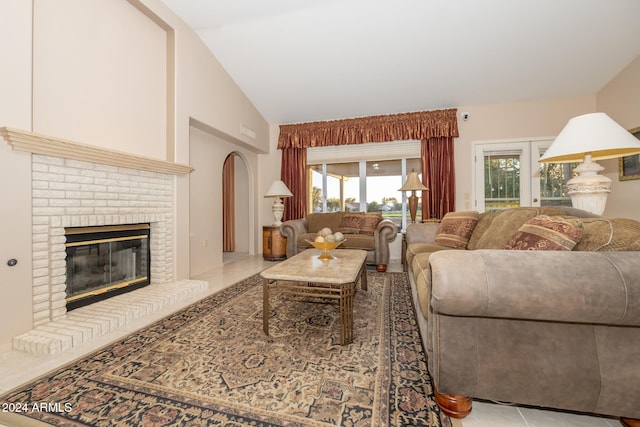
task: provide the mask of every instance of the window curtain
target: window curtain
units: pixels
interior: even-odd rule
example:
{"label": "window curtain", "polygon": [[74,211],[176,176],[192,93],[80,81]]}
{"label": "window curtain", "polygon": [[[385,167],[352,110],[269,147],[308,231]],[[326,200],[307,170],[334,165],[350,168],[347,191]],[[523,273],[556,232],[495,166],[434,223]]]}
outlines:
{"label": "window curtain", "polygon": [[307,193],[306,160],[306,148],[286,148],[282,150],[281,173],[281,179],[289,189],[294,196],[285,198],[283,200],[285,207],[283,217],[283,221],[302,218],[306,217]]}
{"label": "window curtain", "polygon": [[422,183],[430,190],[422,192],[422,220],[433,218],[442,219],[445,214],[455,210],[455,182],[454,159],[454,150],[453,137],[441,137],[439,138],[422,139],[421,144],[421,153]]}
{"label": "window curtain", "polygon": [[234,155],[230,154],[225,160],[223,167],[223,238],[223,252],[235,252],[235,217],[234,213],[235,207],[235,184],[234,159]]}
{"label": "window curtain", "polygon": [[[303,218],[306,214],[306,148],[315,147],[409,140],[422,140],[422,154],[423,180],[428,176],[426,184],[431,190],[423,195],[423,218],[438,217],[449,211],[454,210],[455,192],[453,161],[453,138],[458,137],[457,116],[457,109],[439,110],[366,117],[331,121],[281,125],[277,149],[282,149],[281,178],[295,196],[285,201],[285,218],[290,219]],[[428,209],[424,208],[425,200],[428,200]]]}

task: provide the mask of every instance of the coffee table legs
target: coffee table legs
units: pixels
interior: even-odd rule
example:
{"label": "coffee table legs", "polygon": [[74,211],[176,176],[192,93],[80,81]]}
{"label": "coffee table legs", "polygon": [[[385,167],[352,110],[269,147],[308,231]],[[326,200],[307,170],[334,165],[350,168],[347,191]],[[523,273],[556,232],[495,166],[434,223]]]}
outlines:
{"label": "coffee table legs", "polygon": [[[353,283],[340,284],[338,300],[339,304],[340,339],[340,344],[345,345],[353,342],[353,303],[357,285],[357,281]],[[263,278],[263,330],[265,335],[269,336],[269,318],[270,314],[269,291],[270,284],[276,281]],[[363,269],[360,275],[361,288],[367,290],[366,273],[366,269]],[[328,293],[324,296],[329,296],[332,294]]]}
{"label": "coffee table legs", "polygon": [[349,344],[353,342],[353,299],[357,282],[350,284],[345,284],[341,285],[339,302],[340,306],[340,344],[343,345]]}
{"label": "coffee table legs", "polygon": [[[366,268],[366,263],[363,263],[359,274],[360,278],[361,289],[365,290],[366,292],[368,289],[367,277]],[[356,285],[357,287],[357,282]]]}

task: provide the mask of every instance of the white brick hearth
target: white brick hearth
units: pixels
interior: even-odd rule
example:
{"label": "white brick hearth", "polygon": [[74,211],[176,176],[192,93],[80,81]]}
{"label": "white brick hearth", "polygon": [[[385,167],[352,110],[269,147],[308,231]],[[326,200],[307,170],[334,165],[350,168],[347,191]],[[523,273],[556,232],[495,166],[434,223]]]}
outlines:
{"label": "white brick hearth", "polygon": [[[174,245],[174,200],[175,176],[169,173],[161,173],[37,154],[32,154],[33,292],[33,330],[13,339],[14,349],[42,354],[51,354],[60,352],[124,325],[130,321],[206,290],[207,282],[184,280],[173,283]],[[151,285],[141,289],[66,313],[66,268],[65,227],[112,225],[150,223]]]}
{"label": "white brick hearth", "polygon": [[13,339],[13,349],[35,354],[45,354],[54,355],[71,349],[127,325],[137,319],[159,311],[165,308],[205,292],[208,287],[208,282],[197,280],[186,280],[161,284],[152,284],[146,287],[74,310],[56,320],[42,324],[31,331]]}

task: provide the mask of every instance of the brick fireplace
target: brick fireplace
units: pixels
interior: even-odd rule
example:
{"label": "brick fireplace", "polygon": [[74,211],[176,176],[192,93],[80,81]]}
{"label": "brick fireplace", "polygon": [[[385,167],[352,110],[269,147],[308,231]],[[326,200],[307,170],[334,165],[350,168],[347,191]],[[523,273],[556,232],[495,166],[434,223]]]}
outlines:
{"label": "brick fireplace", "polygon": [[[162,307],[166,301],[175,302],[175,294],[186,297],[207,287],[206,282],[185,280],[174,282],[174,229],[175,175],[190,173],[191,167],[122,153],[1,127],[0,132],[13,148],[32,152],[32,236],[33,260],[32,281],[33,303],[33,330],[13,340],[14,348],[37,353],[57,353],[89,339],[92,335],[105,333],[147,312]],[[145,291],[149,307],[140,308],[142,304],[135,296],[120,295],[113,298],[128,297],[119,300],[117,309],[104,304],[100,309],[92,308],[92,312],[100,313],[93,322],[84,306],[67,314],[66,303],[66,245],[65,228],[143,224],[149,224],[151,237],[149,241],[151,286],[133,292]],[[124,301],[135,301],[136,306],[130,313],[119,310]]]}
{"label": "brick fireplace", "polygon": [[33,248],[33,272],[34,326],[58,319],[66,314],[66,267],[65,228],[142,223],[150,223],[152,237],[150,241],[151,265],[151,275],[154,283],[161,284],[173,279],[173,176],[169,175],[34,154],[32,158]]}

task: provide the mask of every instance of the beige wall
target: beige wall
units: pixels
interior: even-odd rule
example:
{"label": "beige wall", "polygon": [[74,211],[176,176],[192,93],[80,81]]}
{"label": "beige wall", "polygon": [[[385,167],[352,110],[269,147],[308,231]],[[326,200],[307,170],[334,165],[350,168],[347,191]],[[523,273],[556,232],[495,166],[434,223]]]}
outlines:
{"label": "beige wall", "polygon": [[197,194],[190,198],[190,232],[190,272],[192,276],[204,273],[221,266],[223,261],[222,240],[223,223],[222,218],[222,172],[224,162],[228,155],[235,154],[236,202],[235,230],[236,234],[236,251],[254,254],[258,234],[251,232],[257,216],[256,201],[261,201],[255,190],[255,178],[258,165],[258,156],[250,150],[228,142],[196,127],[191,127],[191,164],[196,170],[189,176],[191,188],[203,189]]}
{"label": "beige wall", "polygon": [[33,125],[35,132],[161,159],[166,159],[167,63],[167,32],[126,1],[98,0],[88,2],[81,0],[36,0],[34,4]]}
{"label": "beige wall", "polygon": [[[10,338],[25,330],[32,320],[31,311],[32,288],[30,279],[32,270],[31,249],[31,222],[27,219],[31,208],[30,157],[27,153],[14,153],[4,141],[0,141],[0,178],[4,207],[0,211],[0,229],[2,237],[0,241],[0,288],[3,296],[0,300],[0,351],[8,350],[10,346]],[[0,43],[0,57],[4,58],[0,83],[0,125],[26,129],[31,125],[30,109],[31,91],[31,28],[31,3],[23,0],[8,0],[3,2],[0,13],[5,17],[0,28],[0,40],[12,41]],[[12,268],[7,265],[7,261],[12,258],[18,260],[18,264]]]}
{"label": "beige wall", "polygon": [[[623,70],[602,89],[597,95],[597,110],[606,113],[623,126],[628,129],[640,127],[640,57],[637,57],[632,63]],[[640,220],[640,209],[638,209],[638,200],[640,200],[640,180],[624,181],[619,181],[618,160],[606,160],[599,163],[605,167],[605,174],[613,180],[612,190],[607,202],[605,216],[634,218]]]}

